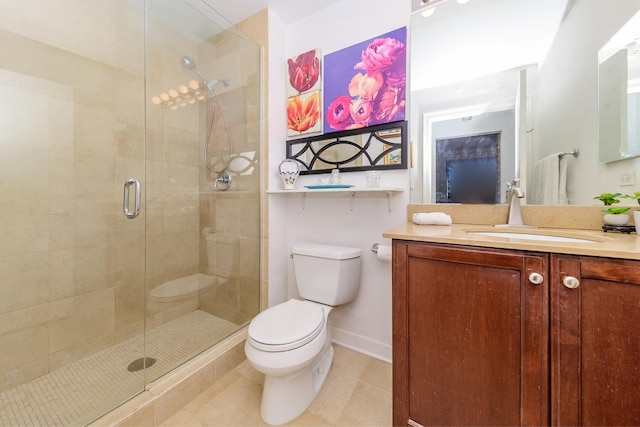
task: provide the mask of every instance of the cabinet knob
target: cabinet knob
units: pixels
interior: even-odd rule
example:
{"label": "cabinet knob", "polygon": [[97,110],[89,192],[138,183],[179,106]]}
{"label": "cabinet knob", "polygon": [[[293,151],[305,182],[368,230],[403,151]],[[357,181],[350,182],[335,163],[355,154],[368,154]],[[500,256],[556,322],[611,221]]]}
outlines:
{"label": "cabinet knob", "polygon": [[542,283],[543,283],[544,279],[543,275],[539,273],[535,272],[531,272],[529,276],[529,281],[533,284],[538,285]]}
{"label": "cabinet knob", "polygon": [[565,276],[563,279],[563,283],[567,288],[574,289],[578,287],[579,287],[580,283],[578,279],[572,276]]}

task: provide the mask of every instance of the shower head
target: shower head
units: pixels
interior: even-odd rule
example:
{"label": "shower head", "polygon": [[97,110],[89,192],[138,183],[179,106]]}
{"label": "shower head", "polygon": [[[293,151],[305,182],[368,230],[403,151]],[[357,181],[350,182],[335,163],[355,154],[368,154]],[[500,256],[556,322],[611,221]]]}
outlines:
{"label": "shower head", "polygon": [[180,61],[183,68],[187,70],[195,70],[203,82],[206,87],[207,87],[210,91],[212,87],[200,71],[194,59],[188,56],[182,56]]}
{"label": "shower head", "polygon": [[211,81],[207,80],[200,71],[195,60],[191,57],[184,55],[186,56],[182,56],[180,61],[183,68],[187,70],[195,70],[205,85],[209,90],[213,90],[213,87],[219,82],[223,83],[224,86],[227,87],[230,85],[230,80],[226,79],[219,80],[215,79]]}
{"label": "shower head", "polygon": [[188,56],[182,56],[181,59],[181,66],[187,70],[192,70],[196,68],[196,63],[194,59]]}

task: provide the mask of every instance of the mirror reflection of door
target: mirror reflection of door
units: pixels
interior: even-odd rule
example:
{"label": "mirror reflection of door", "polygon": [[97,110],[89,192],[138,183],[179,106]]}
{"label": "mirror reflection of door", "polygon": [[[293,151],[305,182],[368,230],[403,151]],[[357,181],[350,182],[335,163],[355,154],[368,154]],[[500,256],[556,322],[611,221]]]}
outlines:
{"label": "mirror reflection of door", "polygon": [[[501,132],[487,134],[471,135],[461,137],[436,139],[436,203],[494,204],[499,203],[500,197],[500,140]],[[463,119],[471,120],[471,117]]]}
{"label": "mirror reflection of door", "polygon": [[502,183],[512,180],[514,176],[514,170],[516,115],[514,104],[510,103],[497,110],[483,111],[477,109],[467,110],[457,114],[425,115],[424,123],[426,147],[424,153],[429,156],[425,160],[425,164],[430,165],[429,173],[424,173],[425,177],[433,177],[433,181],[424,181],[425,199],[431,203],[505,203],[505,198]]}

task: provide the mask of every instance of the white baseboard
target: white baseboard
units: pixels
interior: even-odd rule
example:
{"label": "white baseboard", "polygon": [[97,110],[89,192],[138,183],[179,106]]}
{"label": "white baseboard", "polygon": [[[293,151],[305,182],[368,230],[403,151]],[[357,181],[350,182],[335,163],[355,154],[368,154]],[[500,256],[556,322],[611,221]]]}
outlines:
{"label": "white baseboard", "polygon": [[388,363],[392,363],[392,345],[373,340],[370,338],[333,326],[332,329],[332,341],[337,344],[342,346],[359,352]]}

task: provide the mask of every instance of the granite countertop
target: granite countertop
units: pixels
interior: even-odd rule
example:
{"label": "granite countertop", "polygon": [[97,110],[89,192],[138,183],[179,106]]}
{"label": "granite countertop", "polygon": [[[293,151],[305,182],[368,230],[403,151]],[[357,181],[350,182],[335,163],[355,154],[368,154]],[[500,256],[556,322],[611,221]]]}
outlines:
{"label": "granite countertop", "polygon": [[[424,225],[417,225],[411,222],[406,222],[384,232],[383,237],[403,240],[497,248],[566,254],[583,255],[627,259],[640,260],[640,237],[636,233],[626,234],[610,231],[552,228],[520,229],[514,228],[509,229],[499,228],[488,225],[462,224],[454,224],[450,226]],[[475,231],[538,234],[549,236],[569,237],[590,240],[586,242],[563,242],[526,239],[506,236],[502,237],[487,236],[469,233]]]}

